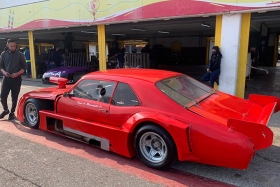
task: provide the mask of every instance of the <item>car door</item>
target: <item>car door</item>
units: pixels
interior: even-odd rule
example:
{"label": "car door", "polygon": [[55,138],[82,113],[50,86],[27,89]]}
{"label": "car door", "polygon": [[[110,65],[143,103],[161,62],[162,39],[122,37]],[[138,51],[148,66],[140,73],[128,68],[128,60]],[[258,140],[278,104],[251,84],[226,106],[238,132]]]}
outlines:
{"label": "car door", "polygon": [[[62,97],[58,102],[57,108],[57,112],[61,115],[67,117],[74,118],[73,122],[67,122],[63,124],[64,128],[69,128],[73,130],[76,130],[84,132],[89,132],[92,125],[109,125],[109,107],[110,107],[109,103],[112,96],[113,91],[115,88],[116,82],[111,81],[95,80],[83,80],[77,84],[70,92],[69,97]],[[78,123],[74,121],[83,121],[86,123]]]}
{"label": "car door", "polygon": [[112,100],[111,99],[110,114],[109,121],[111,126],[120,127],[133,115],[138,112],[141,111],[141,104],[139,99],[136,94],[133,90],[129,85],[125,83],[119,82],[115,90]]}

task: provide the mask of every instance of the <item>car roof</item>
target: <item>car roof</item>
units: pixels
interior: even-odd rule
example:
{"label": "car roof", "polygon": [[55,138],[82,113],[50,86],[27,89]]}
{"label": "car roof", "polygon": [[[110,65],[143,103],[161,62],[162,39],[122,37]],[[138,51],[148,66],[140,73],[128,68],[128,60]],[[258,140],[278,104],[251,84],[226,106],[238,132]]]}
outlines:
{"label": "car roof", "polygon": [[182,75],[181,73],[163,70],[148,69],[134,68],[125,68],[121,69],[114,69],[99,71],[90,73],[85,76],[88,77],[99,75],[105,76],[114,77],[124,77],[147,81],[152,82],[156,82],[160,80],[175,76]]}

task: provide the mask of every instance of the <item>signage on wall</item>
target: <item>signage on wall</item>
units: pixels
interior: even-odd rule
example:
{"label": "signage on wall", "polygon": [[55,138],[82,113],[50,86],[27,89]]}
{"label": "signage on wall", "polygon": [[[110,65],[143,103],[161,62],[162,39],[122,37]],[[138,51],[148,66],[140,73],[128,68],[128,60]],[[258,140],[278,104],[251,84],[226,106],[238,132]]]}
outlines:
{"label": "signage on wall", "polygon": [[7,32],[7,30],[20,31],[60,27],[93,25],[114,23],[119,22],[135,22],[148,19],[160,19],[176,17],[183,17],[199,15],[213,15],[234,12],[248,12],[255,9],[259,11],[265,7],[265,11],[269,8],[280,9],[280,0],[259,0],[255,1],[249,0],[113,0],[59,0],[0,0],[0,32]]}
{"label": "signage on wall", "polygon": [[29,4],[43,2],[48,1],[50,0],[1,0],[0,3],[0,9],[2,9],[14,7],[18,6],[27,5]]}

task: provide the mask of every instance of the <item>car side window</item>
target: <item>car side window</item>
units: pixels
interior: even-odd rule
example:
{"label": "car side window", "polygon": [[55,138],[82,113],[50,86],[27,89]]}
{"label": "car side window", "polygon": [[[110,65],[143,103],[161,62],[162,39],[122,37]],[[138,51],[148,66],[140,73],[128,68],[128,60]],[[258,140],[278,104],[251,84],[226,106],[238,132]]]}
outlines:
{"label": "car side window", "polygon": [[75,97],[97,101],[105,103],[110,103],[111,98],[116,84],[117,83],[109,81],[93,80],[83,80],[72,90],[71,94]]}
{"label": "car side window", "polygon": [[138,106],[140,105],[140,101],[139,100],[134,92],[128,84],[123,83],[119,82],[116,88],[115,94],[114,92],[113,98],[111,102],[112,105],[119,106]]}

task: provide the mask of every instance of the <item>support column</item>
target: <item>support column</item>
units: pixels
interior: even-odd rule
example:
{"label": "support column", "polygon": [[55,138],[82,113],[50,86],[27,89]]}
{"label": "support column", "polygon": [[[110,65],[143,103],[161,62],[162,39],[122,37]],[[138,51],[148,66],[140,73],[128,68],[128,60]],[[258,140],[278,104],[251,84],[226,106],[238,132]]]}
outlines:
{"label": "support column", "polygon": [[41,44],[38,44],[38,52],[40,56],[41,54]]}
{"label": "support column", "polygon": [[99,58],[99,70],[106,70],[106,44],[105,29],[105,25],[99,25],[97,26],[98,34],[98,42]]}
{"label": "support column", "polygon": [[90,59],[89,48],[89,44],[88,43],[84,45],[86,45],[86,60],[87,62],[91,60],[88,59]]}
{"label": "support column", "polygon": [[[233,95],[237,95],[237,92],[240,97],[244,97],[245,80],[246,72],[246,66],[248,51],[249,30],[250,22],[250,14],[235,14],[231,15],[223,15],[222,18],[221,46],[221,51],[223,56],[221,64],[221,72],[220,79],[219,90]],[[239,68],[239,60],[242,65]]]}
{"label": "support column", "polygon": [[206,53],[205,64],[208,64],[209,62],[209,57],[210,43],[211,42],[210,38],[206,38]]}
{"label": "support column", "polygon": [[217,15],[216,18],[215,34],[215,46],[219,46],[219,48],[221,44],[222,28],[222,24],[223,18],[222,20],[223,16],[221,15]]}
{"label": "support column", "polygon": [[28,31],[29,46],[30,52],[31,68],[31,74],[33,79],[36,79],[37,75],[36,70],[35,52],[34,43],[33,31]]}
{"label": "support column", "polygon": [[242,19],[241,28],[240,33],[241,31],[240,38],[239,56],[238,65],[238,72],[237,85],[236,96],[243,98],[244,98],[245,92],[246,76],[246,72],[248,57],[248,51],[249,39],[250,31],[251,17],[251,13],[244,13],[246,14],[242,14]]}
{"label": "support column", "polygon": [[275,37],[275,42],[274,55],[274,59],[273,66],[276,67],[277,66],[278,58],[278,50],[279,42],[280,38],[278,34],[276,38]]}
{"label": "support column", "polygon": [[[221,15],[217,15],[216,18],[215,34],[215,46],[219,46],[220,48],[221,44],[222,28],[223,16]],[[215,81],[214,86],[214,87],[217,91],[218,88],[218,86]]]}

